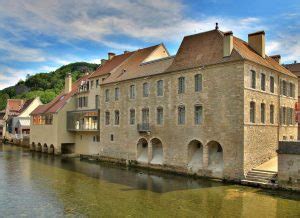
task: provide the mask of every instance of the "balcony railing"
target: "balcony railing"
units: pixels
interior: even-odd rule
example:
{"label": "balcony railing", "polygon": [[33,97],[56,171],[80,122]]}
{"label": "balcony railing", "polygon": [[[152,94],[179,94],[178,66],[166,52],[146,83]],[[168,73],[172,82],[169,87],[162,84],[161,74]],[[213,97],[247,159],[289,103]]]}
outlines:
{"label": "balcony railing", "polygon": [[138,132],[142,133],[145,132],[151,132],[150,125],[149,123],[140,123],[142,124],[138,124],[137,127]]}
{"label": "balcony railing", "polygon": [[70,131],[99,131],[99,110],[86,110],[84,111],[71,111],[67,112],[67,130]]}

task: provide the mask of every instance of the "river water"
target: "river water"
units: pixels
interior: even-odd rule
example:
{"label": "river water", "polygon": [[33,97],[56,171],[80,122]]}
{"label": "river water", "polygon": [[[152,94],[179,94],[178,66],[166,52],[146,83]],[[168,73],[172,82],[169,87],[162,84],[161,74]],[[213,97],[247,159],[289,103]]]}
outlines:
{"label": "river water", "polygon": [[177,176],[123,168],[104,164],[91,163],[74,159],[64,159],[57,157],[49,156],[38,153],[31,153],[25,149],[8,145],[0,145],[0,217],[114,217],[257,217],[300,217],[300,194],[288,192],[271,191],[205,180],[198,180]]}

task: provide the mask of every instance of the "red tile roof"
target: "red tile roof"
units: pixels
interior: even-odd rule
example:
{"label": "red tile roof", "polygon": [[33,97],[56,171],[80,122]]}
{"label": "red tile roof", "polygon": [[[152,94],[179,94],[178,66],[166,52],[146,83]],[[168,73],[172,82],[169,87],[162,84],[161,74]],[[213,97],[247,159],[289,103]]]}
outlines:
{"label": "red tile roof", "polygon": [[[116,69],[114,71],[103,83],[104,84],[130,79],[140,77],[148,73],[151,73],[150,68],[148,72],[145,72],[142,70],[148,67],[141,67],[142,62],[156,49],[161,45],[156,45],[154,46],[153,46],[142,49],[136,51],[122,64]],[[159,72],[162,72],[167,68],[164,68],[164,69]]]}
{"label": "red tile roof", "polygon": [[65,94],[63,90],[60,95],[59,95],[49,103],[47,104],[38,106],[31,114],[32,115],[44,114],[51,113],[55,113],[59,111],[76,92],[81,84],[81,82],[87,80],[90,75],[85,75],[79,79],[72,85],[72,89],[69,93]]}
{"label": "red tile roof", "polygon": [[89,78],[93,78],[105,75],[109,73],[116,68],[132,55],[135,52],[127,52],[127,53],[119,55],[114,56],[111,60],[109,60],[104,64],[98,67],[95,72],[91,74]]}
{"label": "red tile roof", "polygon": [[7,101],[7,105],[6,109],[10,112],[19,112],[21,109],[24,103],[24,100],[20,99],[8,99]]}

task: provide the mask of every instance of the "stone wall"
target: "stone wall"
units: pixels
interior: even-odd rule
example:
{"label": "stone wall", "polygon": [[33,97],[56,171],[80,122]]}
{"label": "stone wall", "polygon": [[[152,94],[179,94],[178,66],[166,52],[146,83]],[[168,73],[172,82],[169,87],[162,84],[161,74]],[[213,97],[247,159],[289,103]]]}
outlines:
{"label": "stone wall", "polygon": [[[245,88],[244,93],[244,172],[246,173],[253,168],[267,161],[276,155],[276,151],[278,147],[278,141],[283,139],[284,135],[297,140],[297,126],[295,123],[291,125],[282,125],[280,122],[280,107],[284,106],[294,108],[297,98],[286,97],[280,95],[280,79],[285,79],[288,81],[293,82],[296,86],[295,92],[297,93],[297,79],[292,77],[287,76],[259,65],[247,62],[245,64],[245,75],[244,84]],[[250,123],[250,103],[251,101],[255,102],[255,123]],[[253,69],[256,73],[256,89],[251,88],[251,84],[250,73]],[[265,103],[265,124],[261,120],[261,104]],[[261,73],[265,74],[266,78],[265,86],[265,90],[261,90]],[[274,123],[271,123],[270,118],[270,105],[274,105]],[[274,89],[274,93],[271,92],[270,87],[270,76],[273,76],[275,81]]]}
{"label": "stone wall", "polygon": [[[163,164],[187,169],[188,161],[188,146],[191,141],[197,140],[203,145],[203,168],[195,173],[202,175],[232,179],[243,178],[243,121],[244,117],[243,108],[243,74],[244,66],[242,62],[237,62],[207,67],[203,69],[196,69],[152,76],[122,82],[115,84],[103,85],[102,90],[109,88],[112,96],[115,87],[119,87],[121,95],[119,101],[110,100],[109,102],[104,102],[104,91],[101,92],[101,116],[100,127],[101,155],[132,160],[136,160],[137,156],[137,146],[138,142],[142,137],[148,141],[149,156],[152,156],[153,148],[152,144],[153,139],[157,139],[162,143],[163,149]],[[209,163],[209,142],[213,141],[218,142],[221,146],[223,150],[224,170],[221,175],[214,173],[214,168],[210,168]],[[149,108],[149,112],[151,133],[139,133],[137,130],[137,124],[141,123],[142,116],[141,112],[143,108]],[[195,105],[203,105],[203,122],[199,125],[194,125],[194,109]],[[178,124],[178,114],[177,110],[179,105],[184,105],[186,109],[186,122],[183,126]],[[203,87],[201,92],[195,92],[194,83],[194,76],[197,74],[202,74],[203,80]],[[162,107],[164,111],[164,120],[162,125],[156,125],[156,111],[157,107]],[[178,78],[184,75],[186,83],[184,94],[178,94]],[[164,96],[156,96],[157,80],[164,80]],[[150,85],[150,93],[149,97],[142,97],[142,84],[147,81]],[[129,115],[130,109],[135,109],[136,113],[136,121],[134,125],[129,125]],[[129,99],[129,88],[133,83],[136,87],[136,99]],[[114,110],[120,110],[120,125],[114,125]],[[110,125],[105,125],[105,112],[110,111]]]}
{"label": "stone wall", "polygon": [[294,142],[282,141],[279,143],[278,156],[278,184],[283,188],[296,190],[300,190],[300,142],[298,141]]}

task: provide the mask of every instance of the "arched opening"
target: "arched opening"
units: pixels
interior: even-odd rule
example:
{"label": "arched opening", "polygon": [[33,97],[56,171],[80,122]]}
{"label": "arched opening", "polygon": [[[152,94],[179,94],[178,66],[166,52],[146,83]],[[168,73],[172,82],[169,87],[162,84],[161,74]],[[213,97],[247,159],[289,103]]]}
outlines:
{"label": "arched opening", "polygon": [[201,142],[197,140],[192,140],[188,145],[188,167],[191,171],[196,172],[200,169],[202,168],[203,164],[203,146]]}
{"label": "arched opening", "polygon": [[48,154],[49,153],[50,154],[54,154],[54,145],[52,143],[49,148]]}
{"label": "arched opening", "polygon": [[34,142],[32,142],[31,149],[33,151],[37,150],[36,149],[36,146]]}
{"label": "arched opening", "polygon": [[42,146],[39,142],[36,149],[36,151],[41,152],[42,152]]}
{"label": "arched opening", "polygon": [[162,164],[163,162],[163,150],[162,143],[159,139],[155,138],[151,140],[152,148],[152,159],[150,163],[153,164]]}
{"label": "arched opening", "polygon": [[146,139],[142,138],[138,141],[137,148],[137,161],[140,162],[148,163],[148,143]]}
{"label": "arched opening", "polygon": [[208,162],[208,167],[214,174],[214,172],[218,173],[222,173],[223,171],[224,166],[223,159],[223,150],[221,146],[218,142],[214,141],[212,141],[207,144],[208,148],[209,157]]}
{"label": "arched opening", "polygon": [[48,148],[47,144],[44,144],[43,148],[43,152],[46,153],[48,153]]}

